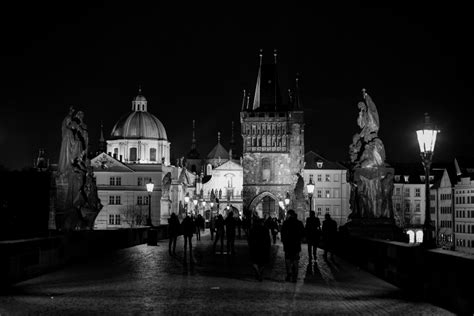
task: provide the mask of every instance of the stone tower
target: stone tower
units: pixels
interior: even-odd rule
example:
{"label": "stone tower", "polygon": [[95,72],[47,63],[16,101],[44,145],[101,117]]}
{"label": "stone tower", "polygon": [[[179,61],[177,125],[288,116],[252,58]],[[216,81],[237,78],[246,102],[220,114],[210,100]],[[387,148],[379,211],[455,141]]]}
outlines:
{"label": "stone tower", "polygon": [[277,53],[275,49],[273,63],[263,64],[263,54],[260,50],[260,62],[252,105],[250,101],[250,96],[244,92],[241,114],[241,129],[243,140],[243,198],[244,210],[247,216],[251,214],[278,216],[282,216],[284,211],[279,208],[279,201],[283,201],[289,194],[290,200],[288,207],[302,214],[304,206],[301,202],[302,193],[301,188],[301,178],[297,189],[296,185],[304,165],[304,116],[300,102],[297,78],[294,91],[289,90],[287,102],[283,100],[279,84],[277,66]]}

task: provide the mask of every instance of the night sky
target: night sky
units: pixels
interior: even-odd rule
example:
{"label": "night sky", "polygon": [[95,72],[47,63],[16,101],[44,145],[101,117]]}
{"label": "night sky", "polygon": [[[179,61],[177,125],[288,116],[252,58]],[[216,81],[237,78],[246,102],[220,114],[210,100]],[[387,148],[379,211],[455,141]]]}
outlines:
{"label": "night sky", "polygon": [[273,48],[278,49],[281,86],[286,91],[298,71],[301,77],[301,96],[305,111],[306,150],[315,150],[332,160],[348,160],[347,150],[353,134],[359,131],[356,121],[362,87],[366,88],[378,108],[381,126],[379,134],[385,146],[388,161],[397,162],[419,161],[415,130],[423,122],[423,112],[429,112],[442,133],[437,144],[435,160],[449,161],[455,155],[471,156],[474,143],[472,135],[473,76],[472,19],[468,7],[449,7],[428,2],[423,6],[413,7],[412,1],[392,7],[369,7],[353,2],[350,6],[280,7],[259,7],[237,3],[219,7],[156,6],[131,0],[121,5],[113,2],[89,5],[85,2],[54,2],[39,1],[30,4],[22,2],[2,7],[0,15],[2,48],[1,52],[0,119],[0,164],[13,170],[31,166],[39,148],[44,148],[52,163],[58,160],[61,135],[61,122],[71,104],[83,110],[89,129],[92,149],[96,151],[101,119],[106,139],[117,120],[131,109],[131,101],[140,86],[148,101],[148,110],[159,118],[166,128],[173,158],[185,155],[190,148],[192,119],[196,119],[198,150],[205,156],[216,143],[218,130],[222,132],[222,143],[228,148],[232,120],[236,123],[237,142],[241,145],[239,115],[243,88],[254,91],[260,47],[264,49],[264,61],[271,61]]}

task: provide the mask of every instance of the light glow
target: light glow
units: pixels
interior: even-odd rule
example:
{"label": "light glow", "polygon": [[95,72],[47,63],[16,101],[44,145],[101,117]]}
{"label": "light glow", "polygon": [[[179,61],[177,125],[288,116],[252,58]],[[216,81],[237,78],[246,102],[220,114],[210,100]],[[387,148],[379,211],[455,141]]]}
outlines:
{"label": "light glow", "polygon": [[150,193],[153,192],[154,186],[154,184],[151,180],[150,182],[146,184],[147,191]]}

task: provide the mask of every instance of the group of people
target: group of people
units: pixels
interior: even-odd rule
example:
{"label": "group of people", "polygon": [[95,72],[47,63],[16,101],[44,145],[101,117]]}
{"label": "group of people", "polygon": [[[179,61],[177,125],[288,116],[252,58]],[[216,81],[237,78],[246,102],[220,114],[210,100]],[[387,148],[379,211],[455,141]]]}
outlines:
{"label": "group of people", "polygon": [[[269,217],[264,220],[256,216],[252,218],[252,223],[246,233],[248,240],[250,258],[258,280],[262,281],[264,266],[270,262],[271,256],[271,243],[275,244],[278,232],[280,232],[285,255],[286,281],[296,282],[302,242],[306,239],[308,250],[309,263],[317,260],[317,249],[322,241],[324,252],[323,257],[326,261],[329,252],[332,260],[337,232],[337,223],[327,213],[322,224],[314,211],[310,211],[310,215],[306,220],[305,226],[298,218],[294,210],[288,210],[286,219],[281,226],[277,219]],[[184,262],[187,262],[187,249],[189,249],[189,256],[192,263],[192,238],[195,233],[200,241],[200,230],[205,228],[204,218],[200,215],[196,217],[187,215],[180,224],[177,214],[173,213],[169,219],[168,231],[169,235],[169,255],[175,255],[177,238],[182,232],[184,239]],[[224,254],[224,237],[226,240],[227,255],[235,255],[235,247],[236,229],[240,230],[242,223],[239,217],[235,217],[231,210],[225,218],[220,214],[210,221],[211,238],[213,242],[213,248],[214,254],[220,240],[220,253]]]}
{"label": "group of people", "polygon": [[[294,210],[289,210],[281,228],[281,239],[283,244],[285,256],[286,276],[285,281],[296,282],[297,278],[301,247],[304,237],[308,246],[308,255],[310,263],[317,258],[316,253],[318,247],[322,241],[324,245],[324,258],[326,260],[329,252],[332,260],[337,231],[337,223],[331,218],[329,214],[326,214],[322,226],[318,217],[316,217],[315,212],[311,211],[305,225],[298,219]],[[250,255],[257,279],[262,281],[263,270],[265,265],[270,262],[270,255],[271,243],[269,229],[260,218],[255,217],[253,221],[253,225],[250,231],[249,242]],[[272,237],[274,236],[272,231]]]}

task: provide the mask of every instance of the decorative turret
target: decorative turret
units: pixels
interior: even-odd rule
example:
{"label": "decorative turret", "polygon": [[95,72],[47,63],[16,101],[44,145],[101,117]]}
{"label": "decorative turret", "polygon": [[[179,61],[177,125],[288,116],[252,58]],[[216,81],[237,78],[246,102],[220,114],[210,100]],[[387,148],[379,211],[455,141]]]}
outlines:
{"label": "decorative turret", "polygon": [[139,87],[138,94],[132,101],[132,109],[133,111],[137,111],[146,112],[147,110],[147,102],[146,98],[142,95],[141,87]]}

